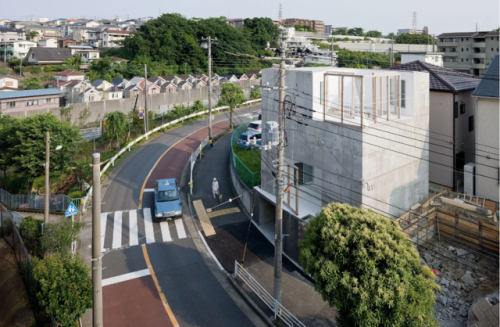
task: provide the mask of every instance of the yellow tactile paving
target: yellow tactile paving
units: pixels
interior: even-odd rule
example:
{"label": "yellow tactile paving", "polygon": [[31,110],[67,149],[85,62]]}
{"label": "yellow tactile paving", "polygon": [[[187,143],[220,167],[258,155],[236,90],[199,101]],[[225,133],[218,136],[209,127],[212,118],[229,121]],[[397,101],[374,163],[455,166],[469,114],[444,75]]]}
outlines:
{"label": "yellow tactile paving", "polygon": [[208,218],[212,218],[223,215],[229,214],[236,213],[240,212],[240,209],[238,207],[234,207],[232,208],[219,210],[208,213],[207,214]]}
{"label": "yellow tactile paving", "polygon": [[202,227],[205,233],[205,236],[209,237],[207,236],[215,235],[215,231],[206,212],[206,210],[201,200],[192,201],[194,206]]}

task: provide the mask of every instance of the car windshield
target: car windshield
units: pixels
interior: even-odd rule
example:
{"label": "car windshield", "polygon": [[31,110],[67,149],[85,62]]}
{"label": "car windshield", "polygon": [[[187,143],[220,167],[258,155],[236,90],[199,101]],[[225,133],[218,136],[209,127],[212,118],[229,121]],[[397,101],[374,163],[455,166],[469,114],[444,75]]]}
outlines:
{"label": "car windshield", "polygon": [[260,127],[260,125],[258,124],[253,123],[249,124],[248,128],[257,129],[261,128]]}
{"label": "car windshield", "polygon": [[241,140],[246,142],[247,140],[247,135],[242,135],[238,138]]}
{"label": "car windshield", "polygon": [[157,197],[157,202],[165,202],[169,201],[178,200],[179,198],[179,196],[177,190],[173,189],[174,190],[159,191]]}

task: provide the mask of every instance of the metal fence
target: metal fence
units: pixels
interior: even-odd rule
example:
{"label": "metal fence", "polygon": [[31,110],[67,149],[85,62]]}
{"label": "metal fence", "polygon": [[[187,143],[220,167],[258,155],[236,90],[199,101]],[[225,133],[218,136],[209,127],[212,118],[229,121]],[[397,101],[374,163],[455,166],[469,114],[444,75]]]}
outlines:
{"label": "metal fence", "polygon": [[242,180],[250,189],[261,184],[261,172],[252,172],[234,152],[234,148],[235,144],[242,133],[246,132],[249,124],[249,122],[245,122],[240,125],[233,133],[231,141],[231,161],[236,170],[237,174]]}
{"label": "metal fence", "polygon": [[[45,195],[27,194],[12,194],[0,188],[0,201],[12,210],[20,209],[25,210],[39,210],[41,211],[45,209]],[[71,202],[77,207],[80,213],[83,203],[82,198],[71,198],[66,195],[60,195],[50,195],[49,204],[49,210],[54,211],[66,211]]]}
{"label": "metal fence", "polygon": [[267,307],[273,311],[275,319],[279,317],[281,321],[285,323],[287,326],[294,327],[296,326],[305,327],[303,323],[278,302],[271,295],[235,260],[234,277],[236,279],[240,279],[264,302]]}
{"label": "metal fence", "polygon": [[54,318],[45,312],[43,307],[38,302],[36,295],[39,289],[38,283],[33,279],[33,265],[28,252],[18,230],[16,221],[20,215],[7,209],[6,207],[0,204],[0,220],[1,224],[0,235],[13,250],[20,271],[35,317],[38,326],[56,326]]}

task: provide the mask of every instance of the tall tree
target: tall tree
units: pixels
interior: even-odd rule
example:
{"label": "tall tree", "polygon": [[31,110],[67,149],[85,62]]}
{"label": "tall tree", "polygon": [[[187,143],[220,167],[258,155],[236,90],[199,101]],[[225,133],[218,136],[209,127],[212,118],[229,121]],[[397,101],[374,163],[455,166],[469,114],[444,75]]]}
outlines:
{"label": "tall tree", "polygon": [[15,133],[16,127],[15,125],[17,121],[13,118],[7,115],[0,115],[0,167],[3,171],[3,178],[0,187],[6,188],[7,168],[12,166],[12,147],[15,143],[15,139],[13,135]]}
{"label": "tall tree", "polygon": [[427,34],[408,34],[404,33],[399,35],[395,38],[396,43],[401,44],[427,44],[432,45],[433,43],[433,37]]}
{"label": "tall tree", "polygon": [[314,278],[315,288],[330,305],[338,310],[337,325],[350,327],[363,326],[438,326],[434,313],[435,291],[439,291],[440,287],[434,281],[436,277],[428,266],[422,266],[419,260],[419,255],[409,239],[402,231],[397,223],[363,208],[358,209],[345,204],[329,204],[310,222],[306,229],[305,237],[300,244],[301,249],[300,260],[306,272]]}
{"label": "tall tree", "polygon": [[221,104],[226,105],[230,107],[230,130],[234,129],[233,128],[233,111],[236,106],[246,101],[244,94],[241,88],[235,84],[229,83],[224,83],[221,88],[221,92],[220,101]]}
{"label": "tall tree", "polygon": [[380,38],[382,37],[382,33],[379,31],[375,30],[371,30],[365,33],[366,38],[367,37],[371,37]]}
{"label": "tall tree", "polygon": [[37,77],[32,77],[34,78],[29,78],[24,80],[23,83],[25,89],[28,90],[37,89],[41,89],[43,88],[40,83]]}
{"label": "tall tree", "polygon": [[125,132],[127,128],[127,124],[126,117],[124,113],[119,111],[109,113],[105,116],[106,122],[106,133],[107,137],[110,141],[110,149],[112,140],[116,138],[117,143],[117,147],[120,147],[120,138],[123,138]]}

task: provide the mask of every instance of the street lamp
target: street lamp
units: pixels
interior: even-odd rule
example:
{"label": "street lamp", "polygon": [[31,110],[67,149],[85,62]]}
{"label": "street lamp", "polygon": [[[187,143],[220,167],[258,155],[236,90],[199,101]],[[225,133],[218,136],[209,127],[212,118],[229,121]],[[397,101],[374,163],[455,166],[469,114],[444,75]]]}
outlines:
{"label": "street lamp", "polygon": [[46,151],[45,174],[45,197],[44,220],[44,224],[48,224],[49,222],[50,191],[49,182],[49,174],[50,156],[53,152],[57,151],[61,149],[62,149],[62,145],[58,145],[52,153],[51,154],[50,149],[50,133],[48,130],[46,133]]}

